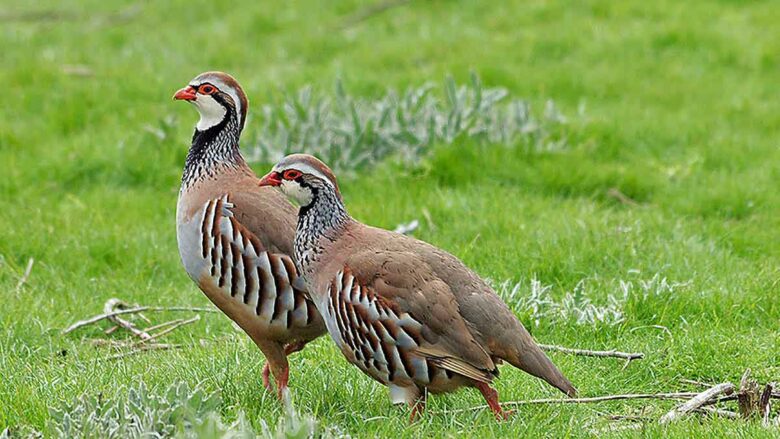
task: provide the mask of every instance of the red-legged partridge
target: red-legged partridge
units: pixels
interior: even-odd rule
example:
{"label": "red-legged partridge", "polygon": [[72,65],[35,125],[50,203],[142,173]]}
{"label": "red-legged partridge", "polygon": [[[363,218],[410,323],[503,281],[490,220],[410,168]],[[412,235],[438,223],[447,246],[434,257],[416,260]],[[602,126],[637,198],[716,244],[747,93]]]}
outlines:
{"label": "red-legged partridge", "polygon": [[447,392],[463,386],[477,387],[498,419],[506,416],[499,405],[497,392],[489,386],[498,373],[497,365],[503,360],[546,381],[568,395],[575,395],[576,390],[540,349],[517,318],[491,288],[477,275],[451,254],[414,238],[361,224],[350,217],[345,209],[334,175],[326,165],[310,155],[294,154],[283,159],[260,181],[262,186],[276,186],[300,204],[295,243],[295,258],[299,271],[318,309],[325,319],[328,331],[347,359],[371,377],[388,387],[393,403],[406,402],[412,406],[412,419],[424,407],[426,391],[434,393]]}
{"label": "red-legged partridge", "polygon": [[239,138],[246,119],[247,100],[240,86],[234,78],[222,72],[207,72],[198,76],[174,95],[174,99],[193,103],[200,114],[185,165],[177,207],[177,236],[180,255],[186,271],[210,300],[247,333],[267,358],[263,373],[263,383],[270,391],[269,372],[273,373],[280,397],[288,385],[288,355],[303,348],[306,343],[325,333],[326,327],[315,306],[299,288],[296,268],[291,258],[295,233],[296,210],[283,196],[273,189],[258,187],[258,180],[239,152]]}

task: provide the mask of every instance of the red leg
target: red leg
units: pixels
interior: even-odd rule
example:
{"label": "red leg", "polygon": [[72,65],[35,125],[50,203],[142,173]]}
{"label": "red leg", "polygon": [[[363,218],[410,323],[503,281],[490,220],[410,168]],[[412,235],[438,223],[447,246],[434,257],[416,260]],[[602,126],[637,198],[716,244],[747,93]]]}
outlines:
{"label": "red leg", "polygon": [[[288,386],[289,374],[289,368],[286,364],[279,377],[276,378],[277,394],[280,400],[284,403],[284,394],[287,390]],[[285,356],[288,356],[299,351],[303,349],[308,342],[302,341],[292,342],[284,346],[284,352]]]}
{"label": "red leg", "polygon": [[476,386],[482,394],[486,401],[489,407],[498,421],[508,419],[508,414],[502,409],[498,401],[498,392],[490,387],[489,384],[481,382],[477,382]]}
{"label": "red leg", "polygon": [[298,341],[296,342],[290,343],[284,346],[284,353],[289,356],[290,354],[298,352],[304,348],[307,343],[307,342],[302,341]]}
{"label": "red leg", "polygon": [[[263,385],[269,392],[273,392],[273,387],[270,382],[270,378],[271,372],[270,362],[266,362],[263,368],[262,373],[262,379]],[[299,341],[285,345],[283,350],[285,355],[286,356],[299,351],[303,349],[307,343],[303,341]],[[287,387],[288,378],[284,379],[284,386]],[[290,372],[285,372],[285,376],[287,377]],[[278,384],[280,380],[275,378]],[[278,394],[281,395],[281,390]]]}
{"label": "red leg", "polygon": [[418,416],[421,417],[425,410],[426,404],[426,392],[424,391],[416,401],[409,403],[412,408],[410,418],[410,424],[414,423]]}

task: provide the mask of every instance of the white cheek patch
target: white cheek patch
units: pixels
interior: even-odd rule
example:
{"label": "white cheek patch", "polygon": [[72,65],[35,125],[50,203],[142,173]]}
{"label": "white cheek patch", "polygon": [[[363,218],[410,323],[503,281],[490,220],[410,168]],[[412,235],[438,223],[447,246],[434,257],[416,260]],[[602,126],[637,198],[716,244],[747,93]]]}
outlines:
{"label": "white cheek patch", "polygon": [[226,93],[232,98],[235,107],[237,118],[240,125],[242,122],[242,103],[234,89],[226,84],[220,79],[217,77],[213,77],[209,76],[204,78],[198,82],[193,82],[188,84],[196,88],[204,82],[208,82],[215,86],[219,91]]}
{"label": "white cheek patch", "polygon": [[306,206],[311,203],[313,198],[311,190],[294,181],[282,180],[280,188],[284,194],[295,201],[301,206]]}
{"label": "white cheek patch", "polygon": [[198,110],[200,115],[200,119],[196,126],[198,130],[203,131],[222,122],[227,112],[226,108],[216,101],[212,96],[197,94],[197,97],[194,103]]}

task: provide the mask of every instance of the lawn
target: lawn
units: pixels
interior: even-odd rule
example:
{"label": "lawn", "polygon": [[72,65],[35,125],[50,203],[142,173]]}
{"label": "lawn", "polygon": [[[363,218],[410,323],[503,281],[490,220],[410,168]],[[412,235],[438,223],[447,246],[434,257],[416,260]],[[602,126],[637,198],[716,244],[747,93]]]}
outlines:
{"label": "lawn", "polygon": [[[243,136],[245,148],[261,135],[261,107],[309,85],[319,95],[332,96],[338,80],[351,96],[374,100],[387,92],[432,83],[440,96],[447,76],[464,85],[474,72],[486,87],[502,87],[541,116],[549,100],[567,119],[554,127],[558,148],[534,148],[459,138],[435,143],[418,161],[382,160],[339,175],[349,212],[363,222],[387,228],[418,219],[415,236],[453,252],[483,276],[505,286],[504,296],[539,342],[581,348],[645,352],[646,356],[624,368],[621,361],[549,354],[584,396],[691,390],[681,379],[737,383],[747,366],[760,383],[780,379],[780,102],[777,83],[780,67],[780,9],[773,1],[506,1],[414,1],[366,16],[366,2],[135,2],[6,0],[0,8],[0,79],[6,104],[0,107],[0,427],[20,435],[35,431],[55,436],[59,424],[50,413],[76,407],[80,400],[122,401],[141,385],[149,398],[165,400],[170,383],[219,395],[213,408],[225,424],[242,417],[255,429],[276,424],[285,411],[259,384],[263,356],[222,314],[209,314],[166,338],[185,347],[105,361],[110,351],[93,346],[90,339],[107,339],[105,323],[63,335],[63,327],[100,312],[109,297],[146,305],[212,306],[184,274],[176,247],[174,213],[181,170],[197,115],[189,106],[171,100],[172,93],[201,71],[219,69],[236,75],[250,98],[250,118]],[[683,437],[712,436],[780,436],[779,427],[763,428],[760,422],[694,416],[665,427],[653,422],[676,404],[670,401],[624,401],[586,405],[522,405],[508,422],[496,423],[486,410],[451,413],[484,403],[474,390],[430,398],[429,413],[410,427],[407,409],[391,406],[385,390],[348,364],[325,336],[291,359],[291,383],[296,409],[324,428],[358,437],[536,436],[600,437],[611,424],[604,414],[647,416],[644,428],[612,434]],[[559,396],[553,389],[505,365],[496,385],[503,401]],[[615,317],[577,318],[588,304],[597,311],[614,310]],[[528,304],[532,293],[542,294],[547,304],[537,313]],[[19,284],[30,258],[35,261],[25,282]],[[264,173],[272,164],[254,162],[256,173]]]}

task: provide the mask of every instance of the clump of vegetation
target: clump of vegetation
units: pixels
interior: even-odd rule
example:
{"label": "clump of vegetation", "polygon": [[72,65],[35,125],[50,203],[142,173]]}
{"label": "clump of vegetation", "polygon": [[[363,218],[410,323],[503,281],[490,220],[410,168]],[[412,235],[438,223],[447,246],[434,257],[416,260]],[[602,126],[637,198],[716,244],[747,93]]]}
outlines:
{"label": "clump of vegetation", "polygon": [[337,83],[334,97],[320,95],[308,87],[262,107],[260,129],[254,142],[246,149],[251,161],[274,162],[292,152],[304,152],[317,155],[338,171],[350,171],[375,163],[389,156],[413,162],[426,154],[434,144],[450,144],[459,139],[466,139],[471,142],[518,145],[534,150],[558,150],[566,147],[566,137],[563,128],[567,120],[552,101],[547,101],[542,115],[535,115],[527,101],[511,97],[505,88],[485,88],[476,74],[472,74],[470,84],[457,85],[451,77],[445,80],[442,99],[431,84],[420,87],[411,87],[402,92],[389,90],[379,99],[353,97],[346,92],[341,82]]}
{"label": "clump of vegetation", "polygon": [[608,295],[602,301],[594,297],[593,290],[588,287],[588,279],[581,279],[571,291],[567,291],[561,299],[557,300],[550,294],[553,286],[544,284],[534,276],[530,282],[530,292],[525,287],[526,283],[507,280],[494,285],[498,294],[517,312],[530,316],[536,326],[542,321],[561,321],[581,325],[604,324],[610,326],[618,325],[625,320],[624,306],[630,299],[642,301],[650,298],[663,297],[671,297],[675,291],[690,284],[689,282],[674,282],[657,273],[648,279],[640,279],[636,281],[618,280],[617,293]]}
{"label": "clump of vegetation", "polygon": [[200,388],[191,389],[183,382],[174,384],[161,394],[151,392],[142,381],[137,386],[129,387],[126,392],[126,398],[105,399],[102,394],[94,394],[86,393],[73,402],[62,407],[50,410],[51,419],[49,423],[49,429],[60,437],[97,438],[118,438],[152,436],[171,436],[178,432],[185,431],[208,421],[210,413],[217,410],[221,401],[218,393],[207,394]]}
{"label": "clump of vegetation", "polygon": [[197,387],[193,389],[185,382],[174,383],[165,391],[158,394],[149,389],[142,381],[137,386],[129,387],[126,392],[127,398],[106,399],[100,394],[85,394],[72,403],[50,411],[49,430],[58,437],[77,438],[124,438],[169,437],[191,438],[208,437],[233,438],[303,438],[332,436],[331,430],[321,428],[318,421],[312,416],[299,414],[288,399],[285,414],[276,425],[270,426],[260,419],[260,429],[256,431],[243,412],[239,412],[236,420],[231,423],[224,423],[219,411],[222,401],[218,392],[208,393]]}

